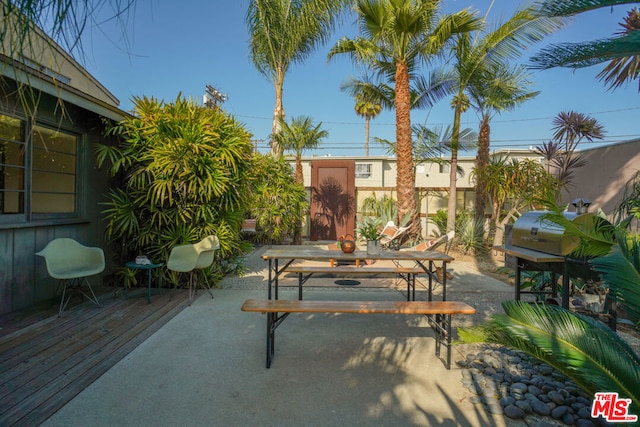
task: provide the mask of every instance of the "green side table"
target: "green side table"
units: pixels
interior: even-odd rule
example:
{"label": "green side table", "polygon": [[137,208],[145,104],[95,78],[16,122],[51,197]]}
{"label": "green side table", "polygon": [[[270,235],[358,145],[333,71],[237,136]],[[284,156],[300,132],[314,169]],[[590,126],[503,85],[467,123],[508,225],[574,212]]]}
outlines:
{"label": "green side table", "polygon": [[[151,297],[151,287],[153,271],[160,268],[164,265],[163,263],[137,264],[133,261],[131,261],[126,263],[126,267],[130,269],[137,270],[146,270],[147,272],[148,289],[147,298],[148,303],[150,303]],[[162,274],[157,270],[157,289],[159,293],[162,282]],[[128,298],[129,278],[127,274],[125,284],[125,299]]]}

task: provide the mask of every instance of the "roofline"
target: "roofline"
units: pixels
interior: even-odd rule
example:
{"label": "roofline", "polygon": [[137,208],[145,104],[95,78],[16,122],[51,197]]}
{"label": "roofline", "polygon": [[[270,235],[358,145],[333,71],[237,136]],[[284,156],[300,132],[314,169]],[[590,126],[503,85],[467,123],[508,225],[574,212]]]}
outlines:
{"label": "roofline", "polygon": [[[56,51],[56,54],[60,55],[77,69],[84,76],[101,89],[108,98],[111,99],[116,107],[120,105],[120,100],[92,75],[87,71],[85,67],[81,64],[69,53],[44,31],[38,26],[34,24],[33,28],[39,37],[41,37],[46,43],[48,45]],[[14,62],[13,66],[15,67],[16,63],[21,63],[14,58],[9,58]],[[7,55],[0,54],[5,57]],[[33,61],[37,63],[39,61]]]}
{"label": "roofline", "polygon": [[120,121],[131,114],[120,109],[116,106],[103,101],[96,98],[65,83],[61,82],[50,76],[23,64],[3,54],[0,54],[0,62],[7,65],[0,70],[0,75],[11,79],[15,81],[56,97],[87,110],[116,121]]}

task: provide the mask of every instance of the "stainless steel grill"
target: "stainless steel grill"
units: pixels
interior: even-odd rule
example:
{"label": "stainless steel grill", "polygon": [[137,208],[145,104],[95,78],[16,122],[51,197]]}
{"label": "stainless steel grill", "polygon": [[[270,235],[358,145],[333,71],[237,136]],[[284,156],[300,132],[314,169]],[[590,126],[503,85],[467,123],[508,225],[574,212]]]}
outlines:
{"label": "stainless steel grill", "polygon": [[[579,242],[577,238],[566,235],[564,228],[543,218],[547,211],[531,211],[524,214],[514,223],[511,233],[511,245],[514,246],[555,255],[564,256],[570,253],[578,246]],[[583,221],[585,216],[594,216],[588,213],[582,214],[578,214],[574,212],[566,212],[563,216],[572,221]]]}
{"label": "stainless steel grill", "polygon": [[[497,248],[505,253],[505,263],[515,269],[516,273],[515,282],[515,299],[519,300],[522,293],[548,294],[552,298],[558,297],[557,277],[562,275],[562,294],[561,305],[569,309],[570,278],[580,277],[585,280],[598,280],[597,275],[591,269],[586,259],[573,258],[568,255],[575,250],[579,244],[579,240],[575,237],[567,234],[564,228],[543,218],[547,211],[530,211],[521,216],[505,234],[505,246]],[[547,271],[552,273],[552,285],[550,291],[524,291],[520,289],[522,271]],[[587,224],[599,219],[586,211],[590,203],[584,199],[577,199],[572,203],[576,208],[576,212],[565,212],[565,217],[575,223],[580,224]]]}

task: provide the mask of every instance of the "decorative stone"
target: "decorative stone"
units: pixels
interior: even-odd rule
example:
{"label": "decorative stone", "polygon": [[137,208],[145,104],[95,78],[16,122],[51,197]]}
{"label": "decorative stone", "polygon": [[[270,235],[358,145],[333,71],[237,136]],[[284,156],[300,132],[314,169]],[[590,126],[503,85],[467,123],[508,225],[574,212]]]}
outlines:
{"label": "decorative stone", "polygon": [[508,417],[514,419],[521,419],[525,418],[526,414],[522,409],[514,405],[509,405],[504,408],[504,414]]}
{"label": "decorative stone", "polygon": [[555,419],[559,419],[563,417],[568,413],[569,407],[565,406],[558,406],[551,411],[551,416]]}

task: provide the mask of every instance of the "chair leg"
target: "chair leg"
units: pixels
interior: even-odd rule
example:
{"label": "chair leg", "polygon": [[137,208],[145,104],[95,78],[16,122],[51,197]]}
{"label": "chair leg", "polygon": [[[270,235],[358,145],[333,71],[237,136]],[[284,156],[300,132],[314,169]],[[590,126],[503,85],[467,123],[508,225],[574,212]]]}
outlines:
{"label": "chair leg", "polygon": [[72,294],[71,288],[70,290],[69,288],[69,292],[67,296],[67,288],[70,281],[71,280],[65,279],[64,279],[59,281],[59,282],[62,287],[62,294],[60,303],[58,316],[60,317],[67,306],[71,298]]}
{"label": "chair leg", "polygon": [[[74,293],[77,293],[86,298],[97,306],[101,306],[101,305],[90,284],[90,283],[86,277],[85,278],[65,279],[60,280],[60,284],[63,288],[61,300],[59,308],[59,317],[65,311]],[[82,290],[83,281],[85,282],[90,292],[90,295]]]}
{"label": "chair leg", "polygon": [[205,274],[204,270],[201,270],[203,276],[207,287],[208,292],[210,295],[212,299],[214,299],[214,295],[213,295],[210,283],[208,280],[206,273]]}
{"label": "chair leg", "polygon": [[82,289],[82,284],[80,283],[79,291],[90,301],[96,305],[97,306],[101,306],[101,304],[95,294],[92,288],[88,279],[86,278],[83,279],[87,286],[91,294],[92,295],[89,295],[85,292]]}

